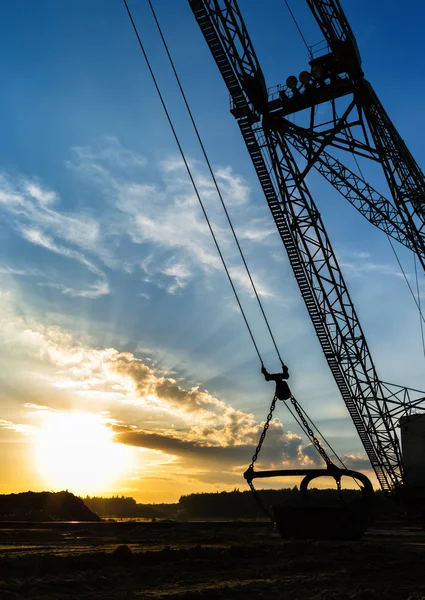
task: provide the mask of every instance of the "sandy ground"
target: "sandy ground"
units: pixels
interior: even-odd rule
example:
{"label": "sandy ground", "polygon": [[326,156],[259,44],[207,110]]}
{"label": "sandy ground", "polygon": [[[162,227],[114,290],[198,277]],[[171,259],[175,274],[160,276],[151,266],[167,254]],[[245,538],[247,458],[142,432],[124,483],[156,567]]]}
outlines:
{"label": "sandy ground", "polygon": [[425,530],[397,526],[372,529],[361,542],[346,542],[282,541],[271,525],[240,523],[159,523],[44,524],[30,527],[0,523],[0,600],[22,599],[57,600],[198,599],[247,599],[251,598],[317,600],[425,599]]}

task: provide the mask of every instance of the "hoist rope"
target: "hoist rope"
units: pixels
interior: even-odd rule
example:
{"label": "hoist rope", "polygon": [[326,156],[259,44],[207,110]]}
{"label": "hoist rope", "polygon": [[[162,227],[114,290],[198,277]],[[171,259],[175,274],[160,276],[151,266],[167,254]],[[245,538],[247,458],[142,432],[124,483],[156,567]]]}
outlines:
{"label": "hoist rope", "polygon": [[308,51],[310,58],[312,58],[312,52],[311,48],[308,44],[297,21],[295,16],[287,0],[284,0],[288,10],[300,35]]}
{"label": "hoist rope", "polygon": [[232,222],[210,161],[196,123],[178,74],[174,62],[172,58],[151,0],[147,0],[149,5],[166,53],[177,83],[201,149],[210,174],[225,214],[236,244],[255,296],[260,309],[273,344],[279,359],[283,365],[283,362],[268,320],[245,258]]}
{"label": "hoist rope", "polygon": [[[161,91],[131,12],[126,0],[122,0],[139,45],[169,124],[192,185],[208,226],[218,253],[229,281],[248,331],[261,364],[263,361],[231,276],[213,229],[190,168]],[[154,10],[151,1],[147,0],[149,4],[177,82],[203,153],[216,189],[224,210],[256,297],[278,356],[283,365],[279,351],[247,264],[238,240],[210,162],[185,95]],[[296,421],[307,436],[312,437],[299,421],[295,415],[290,411]],[[343,464],[326,439],[326,443],[337,458]],[[310,422],[321,435],[318,429],[309,417]],[[303,413],[307,416],[303,409]]]}
{"label": "hoist rope", "polygon": [[241,303],[225,260],[215,235],[207,213],[203,203],[187,160],[167,107],[151,65],[129,7],[127,0],[123,0],[124,5],[149,71],[171,129],[187,172],[198,200],[215,244],[218,253],[238,304],[240,310],[259,359],[263,365],[263,362],[256,342]]}
{"label": "hoist rope", "polygon": [[[280,353],[268,320],[251,274],[234,228],[218,183],[212,167],[201,136],[178,74],[154,8],[151,0],[147,0],[170,64],[197,138],[210,174],[225,214],[239,252],[248,276],[273,344],[280,362],[283,363]],[[340,463],[346,468],[343,462],[336,453],[330,444],[320,432],[318,428],[303,409],[301,409],[310,423],[314,427]],[[308,432],[293,413],[288,405],[286,405],[293,417],[304,432],[307,437],[311,437]]]}

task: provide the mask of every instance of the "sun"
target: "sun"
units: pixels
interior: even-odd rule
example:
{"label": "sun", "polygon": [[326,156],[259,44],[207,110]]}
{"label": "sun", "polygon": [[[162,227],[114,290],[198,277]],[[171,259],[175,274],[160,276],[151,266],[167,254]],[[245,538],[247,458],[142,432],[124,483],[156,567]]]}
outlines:
{"label": "sun", "polygon": [[113,442],[113,433],[102,418],[97,415],[81,412],[49,412],[44,415],[44,420],[36,437],[35,452],[34,458],[39,472],[44,484],[50,489],[63,490],[67,489],[71,492],[79,494],[88,494],[109,492],[116,482],[127,474],[131,468],[131,455],[130,448]]}

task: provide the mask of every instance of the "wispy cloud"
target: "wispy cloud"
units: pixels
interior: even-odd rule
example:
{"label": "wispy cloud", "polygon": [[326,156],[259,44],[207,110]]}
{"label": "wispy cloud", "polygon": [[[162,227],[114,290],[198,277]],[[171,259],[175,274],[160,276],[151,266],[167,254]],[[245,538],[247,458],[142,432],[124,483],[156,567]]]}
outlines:
{"label": "wispy cloud", "polygon": [[[109,209],[113,215],[108,231],[109,235],[129,237],[133,244],[144,247],[138,252],[148,252],[149,274],[146,268],[146,257],[140,260],[139,265],[149,278],[153,282],[173,293],[184,288],[192,279],[200,275],[211,276],[222,270],[222,265],[197,199],[181,159],[172,157],[164,160],[149,172],[150,182],[143,167],[144,162],[125,155],[118,160],[119,146],[116,142],[113,146],[113,153],[118,164],[140,166],[138,172],[128,170],[124,173],[114,168],[110,160],[105,160],[105,151],[97,147],[73,148],[74,158],[67,163],[70,168],[99,185],[107,196]],[[251,200],[251,190],[244,180],[229,167],[218,167],[215,174],[227,206],[233,210],[236,220],[243,224],[239,229],[240,238],[245,241],[245,251],[249,253],[257,243],[262,243],[269,238],[273,230],[272,226],[261,217],[257,217],[257,210]],[[215,233],[229,264],[238,270],[239,257],[218,199],[216,189],[206,170],[197,162],[192,160],[190,165],[200,193],[213,225]],[[271,297],[271,293],[260,274],[256,273],[260,290]],[[251,289],[246,277],[238,276],[242,288]],[[133,269],[138,263],[134,259],[132,263],[126,262],[126,270]],[[164,285],[164,279],[169,279],[171,283]]]}
{"label": "wispy cloud", "polygon": [[12,431],[19,433],[23,435],[30,435],[33,431],[33,426],[26,424],[22,424],[11,421],[10,420],[0,419],[0,429],[4,429]]}
{"label": "wispy cloud", "polygon": [[93,165],[93,166],[103,164],[113,170],[117,169],[123,171],[144,168],[147,164],[147,159],[136,152],[124,147],[115,136],[107,135],[103,135],[93,146],[78,146],[74,147],[74,151],[78,159],[80,168],[84,168],[84,166]]}
{"label": "wispy cloud", "polygon": [[339,266],[347,273],[352,276],[359,277],[364,277],[368,275],[379,275],[396,277],[401,278],[405,278],[400,268],[396,264],[384,263],[373,261],[370,253],[366,251],[356,251],[352,252],[344,251],[339,253],[338,259],[339,261]]}
{"label": "wispy cloud", "polygon": [[42,231],[25,227],[20,228],[22,237],[32,243],[50,251],[70,259],[75,260],[85,266],[91,272],[98,278],[88,288],[76,290],[72,287],[63,284],[52,282],[42,284],[57,288],[65,294],[90,298],[95,298],[109,293],[109,286],[105,274],[96,266],[91,261],[87,260],[81,252],[59,245],[51,238],[43,233]]}
{"label": "wispy cloud", "polygon": [[32,268],[33,269],[20,268],[16,268],[8,264],[4,263],[0,265],[0,275],[25,276],[38,276],[42,273],[38,269]]}
{"label": "wispy cloud", "polygon": [[3,174],[0,178],[0,205],[11,226],[23,239],[48,251],[78,262],[87,268],[95,277],[95,282],[86,288],[69,284],[69,277],[66,284],[53,277],[51,269],[19,268],[10,267],[2,270],[7,274],[14,275],[31,274],[38,277],[40,284],[58,288],[65,294],[95,298],[109,293],[109,287],[105,273],[83,254],[83,252],[97,253],[101,243],[99,237],[99,225],[94,219],[82,214],[67,214],[53,208],[61,202],[57,193],[43,186],[39,180],[22,177],[12,179]]}
{"label": "wispy cloud", "polygon": [[[5,222],[25,241],[85,268],[92,277],[92,282],[62,275],[69,267],[53,272],[48,262],[38,277],[38,284],[59,290],[62,294],[96,299],[111,292],[106,269],[117,270],[164,289],[172,294],[181,293],[188,284],[200,277],[208,287],[216,276],[223,277],[222,264],[207,224],[181,159],[172,157],[151,165],[148,172],[146,158],[125,147],[113,136],[104,136],[92,145],[74,147],[66,166],[87,185],[91,186],[95,200],[86,208],[69,211],[59,193],[36,178],[3,174],[0,179],[0,209],[6,217]],[[262,216],[252,199],[250,187],[230,166],[220,166],[215,169],[216,178],[247,257],[260,294],[269,298],[275,297],[262,269],[258,268],[259,252],[271,251],[276,242],[273,224]],[[252,294],[251,285],[243,267],[213,183],[204,165],[190,159],[190,166],[222,251],[240,289]],[[22,266],[11,264],[17,275],[23,273]],[[74,197],[74,206],[81,203]],[[32,270],[26,264],[25,271]]]}

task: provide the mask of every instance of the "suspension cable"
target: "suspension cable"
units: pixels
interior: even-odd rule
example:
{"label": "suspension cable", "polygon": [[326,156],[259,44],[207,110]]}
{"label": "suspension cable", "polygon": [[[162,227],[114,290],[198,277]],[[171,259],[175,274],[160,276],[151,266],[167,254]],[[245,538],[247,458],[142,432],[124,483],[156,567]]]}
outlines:
{"label": "suspension cable", "polygon": [[418,301],[418,305],[420,314],[420,323],[421,333],[422,345],[424,356],[425,358],[425,345],[424,330],[423,321],[421,317],[421,303],[419,287],[419,283],[417,265],[417,261],[416,254],[414,254],[414,267],[415,269],[416,287]]}
{"label": "suspension cable", "polygon": [[[395,248],[388,233],[386,233],[387,239],[390,244],[399,266],[402,272],[404,279],[407,284],[413,299],[418,309],[419,313],[420,322],[421,330],[421,336],[424,355],[425,358],[425,334],[424,330],[423,323],[425,323],[425,318],[421,308],[421,304],[420,300],[418,278],[416,259],[416,254],[413,250],[417,293],[419,298],[417,300],[413,290],[409,282],[406,274],[404,270]],[[354,152],[351,152],[359,172],[363,180],[365,180],[365,178],[362,170]],[[348,132],[344,132],[346,139],[349,140]]]}
{"label": "suspension cable", "polygon": [[210,174],[222,206],[232,233],[251,285],[256,299],[262,314],[276,352],[281,363],[283,363],[276,341],[273,334],[256,287],[252,277],[236,233],[213,169],[197,126],[195,120],[182,85],[166,41],[151,0],[147,0],[149,5],[166,53],[177,83],[201,149]]}
{"label": "suspension cable", "polygon": [[297,21],[293,12],[287,0],[284,0],[290,14],[299,33],[306,47],[309,54],[309,57],[312,58],[312,52],[311,48],[308,44]]}
{"label": "suspension cable", "polygon": [[425,322],[425,318],[421,308],[421,306],[417,299],[410,283],[396,251],[389,235],[387,233],[387,237],[390,244],[399,266],[401,270],[406,283],[407,284],[414,301],[418,309],[421,321]]}
{"label": "suspension cable", "polygon": [[222,263],[236,299],[243,318],[261,364],[264,364],[256,342],[232,279],[230,273],[214,232],[190,168],[174,126],[158,83],[152,68],[129,7],[127,0],[123,0],[124,5],[149,71],[171,129],[187,172],[200,205],[216,247],[216,248]]}

